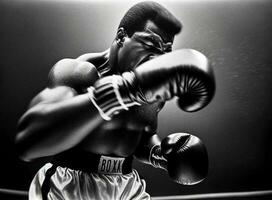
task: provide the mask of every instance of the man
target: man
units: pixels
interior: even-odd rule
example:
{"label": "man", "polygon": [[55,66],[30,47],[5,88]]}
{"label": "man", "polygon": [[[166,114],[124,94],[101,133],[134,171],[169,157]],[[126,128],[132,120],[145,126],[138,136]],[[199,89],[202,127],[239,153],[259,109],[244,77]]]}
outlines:
{"label": "man", "polygon": [[175,181],[182,184],[196,184],[206,177],[208,166],[208,161],[206,149],[200,139],[193,135],[182,133],[171,134],[161,141],[156,133],[157,125],[157,116],[166,101],[178,96],[179,108],[189,112],[199,110],[209,103],[214,93],[215,85],[213,73],[204,55],[194,50],[187,49],[175,51],[171,53],[174,36],[181,31],[181,23],[167,10],[159,4],[152,2],[141,2],[132,7],[125,15],[121,21],[115,38],[109,50],[99,53],[92,53],[83,55],[76,59],[64,59],[56,63],[49,74],[49,85],[31,101],[29,108],[19,121],[19,131],[16,140],[22,159],[29,161],[40,157],[54,156],[53,160],[40,169],[31,183],[29,194],[29,199],[150,199],[149,195],[145,190],[145,182],[131,166],[133,157],[147,164],[167,170],[171,178]]}

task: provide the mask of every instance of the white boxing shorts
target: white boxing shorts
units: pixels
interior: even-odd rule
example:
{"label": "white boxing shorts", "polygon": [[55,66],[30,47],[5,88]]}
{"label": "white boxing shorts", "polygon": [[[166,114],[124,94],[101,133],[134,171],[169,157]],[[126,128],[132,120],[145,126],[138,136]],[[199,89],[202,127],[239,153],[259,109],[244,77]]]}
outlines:
{"label": "white boxing shorts", "polygon": [[145,191],[146,187],[146,184],[144,180],[140,178],[136,170],[132,169],[130,173],[125,174],[118,171],[118,167],[123,166],[119,159],[113,157],[101,156],[98,166],[98,172],[88,172],[61,166],[54,165],[50,163],[45,164],[37,173],[31,183],[29,191],[29,200],[106,200],[131,200],[129,199],[150,200],[150,195]]}

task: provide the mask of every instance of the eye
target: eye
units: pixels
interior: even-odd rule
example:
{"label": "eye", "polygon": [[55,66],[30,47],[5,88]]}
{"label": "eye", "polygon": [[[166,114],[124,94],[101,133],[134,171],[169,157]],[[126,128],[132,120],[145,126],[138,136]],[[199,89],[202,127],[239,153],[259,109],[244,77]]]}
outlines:
{"label": "eye", "polygon": [[144,43],[145,45],[154,47],[155,46],[153,42],[148,40],[145,40]]}

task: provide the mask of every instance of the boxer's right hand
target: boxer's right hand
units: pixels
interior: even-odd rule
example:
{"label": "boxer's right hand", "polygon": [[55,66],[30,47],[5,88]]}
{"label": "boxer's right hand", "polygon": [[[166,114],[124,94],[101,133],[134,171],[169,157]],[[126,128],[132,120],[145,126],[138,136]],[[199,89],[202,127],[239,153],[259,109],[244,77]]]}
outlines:
{"label": "boxer's right hand", "polygon": [[121,76],[117,75],[110,76],[100,79],[95,83],[93,93],[93,99],[98,108],[101,108],[102,113],[106,113],[106,116],[112,116],[114,112],[129,108],[130,106],[151,103],[161,100],[162,101],[166,101],[171,99],[175,96],[179,97],[179,105],[181,109],[190,112],[198,110],[207,105],[211,100],[215,91],[215,81],[212,68],[208,64],[208,60],[203,54],[195,50],[189,49],[182,49],[165,54],[148,61],[139,66],[133,71],[123,73]]}
{"label": "boxer's right hand", "polygon": [[193,185],[198,183],[205,179],[208,173],[208,154],[205,146],[201,139],[196,136],[186,133],[175,133],[169,135],[163,139],[160,145],[156,145],[151,149],[149,158],[150,162],[154,167],[159,168],[166,170],[171,178],[176,182],[180,184],[187,185]]}

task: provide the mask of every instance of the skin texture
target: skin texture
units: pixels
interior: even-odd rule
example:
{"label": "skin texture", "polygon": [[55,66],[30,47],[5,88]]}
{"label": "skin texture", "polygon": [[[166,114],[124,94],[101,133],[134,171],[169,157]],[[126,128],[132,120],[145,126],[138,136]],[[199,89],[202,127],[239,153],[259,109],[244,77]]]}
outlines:
{"label": "skin texture", "polygon": [[[159,41],[166,43],[171,43],[173,42],[173,38],[165,37],[162,36],[167,35],[152,22],[148,21],[145,27],[145,30],[141,32],[137,32],[133,34],[131,38],[130,38],[126,36],[122,39],[124,40],[121,48],[119,49],[118,54],[118,58],[117,60],[119,72],[129,71],[129,70],[133,69],[138,66],[142,62],[164,53],[164,51],[157,48],[156,47],[160,46]],[[140,36],[142,40],[138,40]],[[154,38],[154,42],[152,42],[152,38]],[[169,51],[169,49],[166,49],[166,52]],[[117,32],[123,31],[119,29],[119,31]]]}
{"label": "skin texture", "polygon": [[[157,127],[157,116],[165,102],[158,102],[148,105],[132,107],[129,111],[124,111],[113,117],[112,121],[104,121],[99,114],[86,93],[86,88],[90,86],[100,77],[113,74],[117,74],[134,69],[142,63],[171,50],[171,46],[174,36],[169,36],[152,22],[148,21],[143,31],[134,33],[131,37],[128,37],[124,29],[120,28],[109,50],[99,53],[85,54],[76,59],[64,59],[58,62],[52,69],[49,75],[49,85],[35,97],[31,102],[29,108],[21,118],[18,124],[18,132],[16,140],[22,159],[27,161],[46,156],[51,156],[74,148],[89,152],[105,155],[109,155],[125,157],[135,154],[137,155],[137,149],[141,149],[141,146],[152,146],[160,143],[159,137],[155,136]],[[141,155],[139,159],[145,162],[148,156],[148,150],[145,156]]]}
{"label": "skin texture", "polygon": [[[151,105],[146,105],[139,107],[132,107],[129,112],[123,112],[116,116],[109,122],[105,122],[96,130],[97,134],[94,136],[88,137],[83,141],[82,146],[85,150],[98,153],[111,154],[126,156],[133,154],[140,143],[145,144],[152,135],[156,133],[157,126],[158,114],[165,102],[159,102]],[[125,34],[119,40],[123,41],[116,52],[117,56],[117,62],[118,66],[114,65],[110,67],[117,69],[115,73],[120,74],[123,72],[132,70],[144,62],[157,56],[161,55],[166,52],[155,48],[159,46],[159,42],[150,40],[146,37],[157,37],[161,43],[173,43],[173,37],[161,37],[167,35],[159,28],[153,22],[149,21],[142,32],[137,32],[129,38],[125,33],[119,35]],[[94,141],[98,141],[102,146],[93,145]],[[159,144],[158,140],[152,140],[152,143]],[[117,34],[126,30],[119,29]],[[114,42],[112,49],[115,49]],[[115,52],[111,51],[114,56]],[[169,52],[169,44],[167,49]],[[141,37],[141,42],[138,38]]]}

